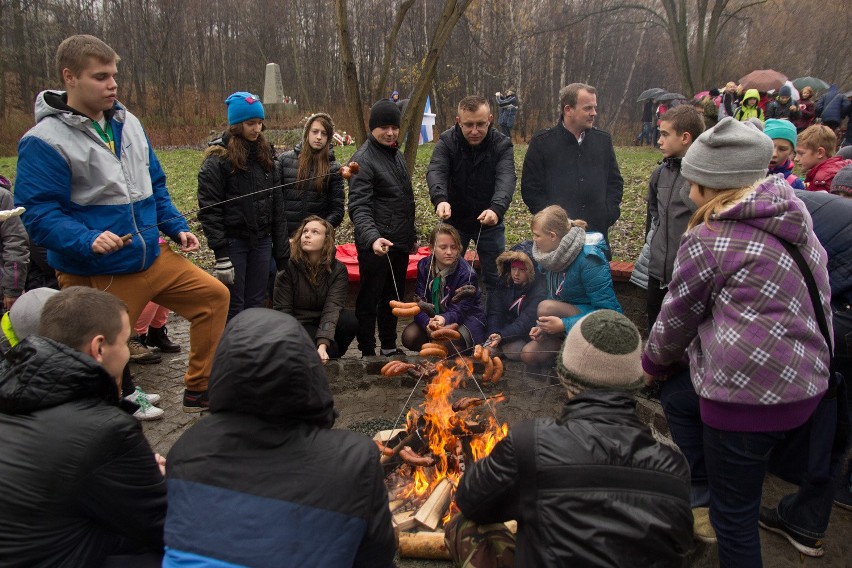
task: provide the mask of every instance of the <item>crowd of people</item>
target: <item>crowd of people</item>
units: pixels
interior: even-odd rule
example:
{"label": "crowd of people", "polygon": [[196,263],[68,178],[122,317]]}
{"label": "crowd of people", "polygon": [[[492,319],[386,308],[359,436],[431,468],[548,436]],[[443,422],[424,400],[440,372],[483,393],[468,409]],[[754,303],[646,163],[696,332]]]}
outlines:
{"label": "crowd of people", "polygon": [[[199,221],[216,261],[211,275],[172,250],[160,232],[187,253],[200,245],[169,197],[164,173],[138,119],[116,100],[118,54],[94,36],[74,35],[61,43],[55,60],[64,89],[37,95],[36,124],[20,141],[14,200],[25,212],[0,224],[4,305],[0,391],[0,440],[9,459],[0,460],[0,556],[14,565],[112,566],[271,565],[391,566],[396,547],[378,450],[360,434],[332,429],[337,414],[322,364],[343,355],[354,340],[363,357],[399,355],[398,321],[389,303],[402,298],[409,256],[418,246],[413,181],[399,150],[401,108],[394,100],[382,99],[370,108],[368,137],[345,169],[334,159],[332,117],[322,112],[308,117],[299,146],[278,156],[263,136],[265,112],[257,96],[240,90],[226,99],[228,129],[210,143],[198,176]],[[610,273],[609,229],[620,217],[623,184],[610,135],[594,127],[598,107],[595,87],[577,82],[560,89],[558,123],[531,138],[519,184],[531,217],[529,239],[506,250],[504,218],[517,185],[510,128],[496,130],[490,100],[475,94],[459,101],[455,122],[437,141],[425,178],[439,222],[429,237],[430,254],[418,262],[415,292],[424,309],[403,329],[401,344],[414,352],[450,325],[459,332],[454,347],[463,353],[487,342],[495,353],[534,366],[555,367],[568,399],[562,416],[516,423],[489,456],[469,466],[456,491],[457,514],[446,528],[447,547],[459,565],[641,565],[682,566],[695,538],[717,543],[722,566],[761,566],[759,526],[782,535],[801,553],[820,557],[833,503],[850,507],[847,388],[850,347],[852,162],[835,157],[836,133],[823,122],[798,130],[783,92],[765,124],[745,91],[710,128],[704,111],[687,104],[664,111],[657,126],[663,160],[648,182],[648,234],[640,263],[647,273],[648,341],[621,311]],[[211,412],[182,435],[166,458],[152,453],[137,419],[158,418],[157,395],[135,388],[129,366],[133,341],[175,351],[164,327],[169,308],[190,321],[190,351],[183,398],[185,412]],[[659,443],[636,416],[633,392],[656,382],[676,448]],[[347,207],[352,222],[361,280],[354,312],[346,308],[347,269],[335,256],[335,232]],[[25,285],[31,247],[44,247],[61,291]],[[800,486],[773,508],[760,508],[762,484],[768,470]],[[463,255],[472,241],[481,260],[479,274]],[[503,109],[520,104],[512,90],[496,100]],[[11,193],[3,189],[0,204],[11,209]],[[792,175],[793,155],[806,179]],[[518,520],[515,536],[501,522]]]}

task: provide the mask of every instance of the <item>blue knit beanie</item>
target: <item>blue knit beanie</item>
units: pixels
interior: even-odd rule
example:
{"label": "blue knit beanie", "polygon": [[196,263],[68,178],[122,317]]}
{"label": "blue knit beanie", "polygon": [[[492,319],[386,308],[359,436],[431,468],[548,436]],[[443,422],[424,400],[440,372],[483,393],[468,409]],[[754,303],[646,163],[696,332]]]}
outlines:
{"label": "blue knit beanie", "polygon": [[264,108],[258,96],[247,92],[235,92],[228,97],[225,101],[228,108],[228,125],[234,125],[252,119],[259,119],[263,120],[265,117]]}

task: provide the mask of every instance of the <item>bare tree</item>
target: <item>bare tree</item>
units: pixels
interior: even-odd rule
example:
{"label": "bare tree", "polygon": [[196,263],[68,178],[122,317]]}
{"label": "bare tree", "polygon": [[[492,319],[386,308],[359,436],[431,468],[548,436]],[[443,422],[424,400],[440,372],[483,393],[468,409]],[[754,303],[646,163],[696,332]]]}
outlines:
{"label": "bare tree", "polygon": [[354,119],[355,138],[359,143],[367,140],[367,135],[357,70],[352,52],[352,45],[349,30],[347,11],[347,0],[335,0],[336,14],[336,20],[341,52],[341,63],[343,68],[344,82],[346,88],[348,105]]}

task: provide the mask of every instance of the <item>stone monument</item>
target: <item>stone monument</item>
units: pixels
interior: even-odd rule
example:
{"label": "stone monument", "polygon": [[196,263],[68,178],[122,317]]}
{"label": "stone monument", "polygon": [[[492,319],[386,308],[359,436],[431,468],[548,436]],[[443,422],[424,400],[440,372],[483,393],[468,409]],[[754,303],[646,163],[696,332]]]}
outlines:
{"label": "stone monument", "polygon": [[284,95],[283,83],[280,68],[277,63],[267,63],[265,71],[265,80],[262,101],[263,105],[276,104],[282,104]]}

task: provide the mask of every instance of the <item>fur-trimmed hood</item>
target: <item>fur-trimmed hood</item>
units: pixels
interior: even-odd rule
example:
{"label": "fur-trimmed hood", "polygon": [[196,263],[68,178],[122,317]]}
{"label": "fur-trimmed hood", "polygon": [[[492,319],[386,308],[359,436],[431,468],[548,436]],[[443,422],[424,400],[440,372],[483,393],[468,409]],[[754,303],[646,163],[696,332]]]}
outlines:
{"label": "fur-trimmed hood", "polygon": [[510,250],[504,252],[497,257],[496,263],[499,277],[508,279],[512,278],[510,270],[512,262],[523,262],[527,269],[529,283],[533,282],[535,277],[535,269],[533,261],[529,254],[522,250],[518,249],[519,245]]}

